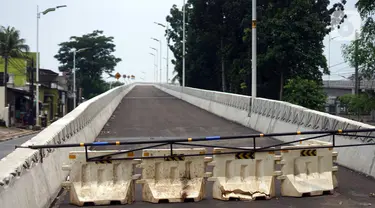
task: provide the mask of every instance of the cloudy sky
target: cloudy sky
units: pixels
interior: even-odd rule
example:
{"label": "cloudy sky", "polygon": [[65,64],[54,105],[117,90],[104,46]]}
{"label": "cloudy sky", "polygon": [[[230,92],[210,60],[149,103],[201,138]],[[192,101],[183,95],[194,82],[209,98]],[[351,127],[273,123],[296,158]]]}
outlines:
{"label": "cloudy sky", "polygon": [[[184,0],[74,0],[0,0],[0,25],[9,26],[13,26],[20,30],[22,35],[30,46],[32,51],[36,51],[36,17],[37,5],[39,5],[40,11],[60,5],[67,5],[67,7],[58,10],[41,17],[40,22],[40,39],[39,48],[41,55],[41,67],[51,69],[57,71],[59,63],[53,56],[58,52],[58,44],[69,39],[70,36],[79,36],[97,30],[103,30],[106,36],[113,36],[116,46],[116,50],[115,55],[123,60],[116,68],[116,72],[123,74],[132,74],[139,78],[144,77],[145,81],[152,81],[154,76],[153,72],[154,58],[148,53],[152,52],[151,47],[159,48],[159,44],[149,38],[154,37],[158,39],[163,38],[163,57],[166,57],[166,48],[163,28],[154,24],[154,21],[165,24],[165,18],[169,13],[170,8],[175,4],[181,7]],[[331,57],[330,62],[332,74],[330,80],[342,79],[350,75],[354,70],[344,63],[341,53],[341,45],[347,43],[350,39],[354,38],[354,30],[351,28],[358,28],[360,23],[354,6],[355,0],[348,0],[346,9],[349,15],[349,27],[344,26],[342,31],[336,32],[331,35]],[[328,35],[324,42],[326,46],[325,53],[328,59]],[[165,82],[166,62],[163,59],[163,79]],[[173,65],[169,63],[169,76],[172,77]],[[168,59],[174,58],[170,51]],[[328,80],[328,75],[323,78]]]}

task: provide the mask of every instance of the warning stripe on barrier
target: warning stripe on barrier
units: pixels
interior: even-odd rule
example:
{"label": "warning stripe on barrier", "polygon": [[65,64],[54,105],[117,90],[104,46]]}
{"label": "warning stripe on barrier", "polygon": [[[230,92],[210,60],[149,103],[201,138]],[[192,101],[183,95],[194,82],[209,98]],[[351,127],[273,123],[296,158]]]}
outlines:
{"label": "warning stripe on barrier", "polygon": [[236,153],[235,158],[238,159],[255,159],[255,152],[249,152],[245,153]]}
{"label": "warning stripe on barrier", "polygon": [[94,163],[99,164],[111,164],[112,163],[111,156],[104,156],[106,157],[102,157],[101,160],[102,161],[97,161]]}
{"label": "warning stripe on barrier", "polygon": [[304,156],[317,156],[317,150],[315,149],[312,149],[308,150],[301,150],[301,154],[299,155]]}
{"label": "warning stripe on barrier", "polygon": [[183,154],[179,154],[181,155],[177,155],[167,156],[163,159],[166,161],[183,161],[185,160],[185,156]]}

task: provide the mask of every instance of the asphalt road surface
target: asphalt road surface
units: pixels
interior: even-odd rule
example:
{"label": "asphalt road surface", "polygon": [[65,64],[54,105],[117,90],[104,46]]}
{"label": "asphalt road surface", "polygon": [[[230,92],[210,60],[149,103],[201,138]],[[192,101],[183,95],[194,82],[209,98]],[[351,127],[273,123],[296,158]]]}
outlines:
{"label": "asphalt road surface", "polygon": [[[97,141],[115,141],[119,140],[123,141],[180,137],[188,138],[186,137],[209,136],[218,135],[222,136],[229,135],[241,135],[258,133],[252,129],[247,128],[211,114],[192,105],[171,96],[151,86],[137,86],[124,98],[98,137]],[[141,189],[140,185],[136,185],[136,201],[133,205],[100,206],[101,207],[131,207],[136,208],[149,207],[162,208],[166,207],[175,208],[180,208],[235,207],[240,208],[257,207],[261,208],[272,207],[292,208],[307,207],[338,207],[342,208],[357,207],[371,207],[375,206],[375,198],[371,196],[375,191],[375,180],[371,178],[339,166],[338,177],[339,186],[332,195],[327,195],[312,197],[297,198],[287,197],[280,197],[280,189],[276,188],[276,197],[270,200],[250,201],[221,201],[212,199],[210,186],[212,183],[208,182],[206,189],[206,198],[199,202],[160,204],[153,204],[141,201]],[[69,204],[68,196],[64,192],[55,203],[53,207],[69,208],[76,206]],[[233,141],[215,141],[215,144],[222,144],[234,146],[249,146],[249,140],[235,140]],[[281,142],[270,138],[264,138],[257,144],[261,146],[275,144]],[[96,149],[119,149],[120,146],[108,147]],[[134,145],[125,149],[136,148],[143,145]],[[280,184],[276,181],[276,187]],[[135,172],[139,173],[140,169]]]}
{"label": "asphalt road surface", "polygon": [[30,135],[24,136],[17,138],[1,142],[0,143],[0,159],[4,158],[5,157],[9,154],[15,150],[15,146],[20,145],[24,143],[29,140],[37,134],[32,134]]}

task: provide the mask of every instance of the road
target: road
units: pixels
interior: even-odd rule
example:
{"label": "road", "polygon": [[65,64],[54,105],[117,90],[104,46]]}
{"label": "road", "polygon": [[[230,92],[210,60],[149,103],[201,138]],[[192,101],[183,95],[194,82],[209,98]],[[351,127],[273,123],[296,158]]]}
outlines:
{"label": "road", "polygon": [[[192,105],[171,96],[151,86],[137,86],[124,98],[98,137],[97,141],[114,141],[118,140],[125,141],[150,138],[153,139],[177,137],[187,137],[221,135],[240,135],[256,133],[254,130],[247,128],[211,114]],[[342,167],[339,167],[338,176],[339,186],[333,195],[328,195],[302,198],[280,197],[280,189],[276,189],[277,197],[266,201],[253,201],[249,202],[239,201],[234,201],[228,202],[211,199],[210,181],[207,185],[207,189],[206,197],[203,201],[191,203],[151,204],[141,201],[141,189],[140,185],[136,185],[136,201],[133,205],[117,206],[115,207],[131,207],[135,208],[150,207],[161,208],[165,207],[176,208],[184,208],[231,207],[235,206],[238,208],[257,207],[261,208],[272,207],[292,208],[303,207],[338,207],[342,208],[357,207],[367,207],[375,205],[375,198],[368,195],[375,192],[375,180]],[[68,208],[76,206],[69,205],[69,201],[67,196],[61,195],[61,201],[56,202],[55,207]],[[258,145],[271,145],[281,142],[271,138],[264,138]],[[234,146],[249,146],[247,140],[235,140],[236,142],[229,142]],[[214,144],[228,144],[228,141],[219,141]],[[120,146],[111,147],[107,147],[103,149],[111,149],[120,148]],[[111,206],[100,206],[103,207],[113,207]],[[127,149],[136,147],[132,146]],[[280,184],[277,182],[276,187]]]}
{"label": "road", "polygon": [[10,153],[14,151],[16,145],[20,145],[24,143],[30,139],[37,134],[32,134],[30,135],[24,136],[17,138],[1,142],[0,143],[0,159],[4,158],[6,156]]}

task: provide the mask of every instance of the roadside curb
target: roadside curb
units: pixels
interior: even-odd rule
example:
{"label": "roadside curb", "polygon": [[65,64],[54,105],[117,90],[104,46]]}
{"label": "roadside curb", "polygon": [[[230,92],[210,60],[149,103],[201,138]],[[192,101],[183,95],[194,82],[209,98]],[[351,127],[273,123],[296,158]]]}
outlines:
{"label": "roadside curb", "polygon": [[3,142],[8,141],[14,139],[16,139],[20,137],[27,136],[34,134],[36,134],[42,131],[40,130],[41,131],[36,131],[30,132],[23,134],[21,134],[9,137],[10,138],[0,139],[0,143]]}

